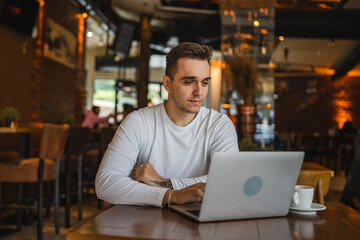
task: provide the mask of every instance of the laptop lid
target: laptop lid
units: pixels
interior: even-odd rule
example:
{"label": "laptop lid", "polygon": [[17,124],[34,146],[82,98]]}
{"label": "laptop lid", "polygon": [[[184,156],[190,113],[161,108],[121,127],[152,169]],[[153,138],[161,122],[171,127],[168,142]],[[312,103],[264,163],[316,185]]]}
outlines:
{"label": "laptop lid", "polygon": [[[193,218],[201,222],[240,219],[282,216],[287,215],[292,197],[304,156],[304,152],[218,152],[213,155],[208,175],[208,179],[202,204],[195,206],[201,209],[199,216]],[[183,206],[179,208],[189,209],[189,206]],[[187,210],[186,215],[190,217]]]}

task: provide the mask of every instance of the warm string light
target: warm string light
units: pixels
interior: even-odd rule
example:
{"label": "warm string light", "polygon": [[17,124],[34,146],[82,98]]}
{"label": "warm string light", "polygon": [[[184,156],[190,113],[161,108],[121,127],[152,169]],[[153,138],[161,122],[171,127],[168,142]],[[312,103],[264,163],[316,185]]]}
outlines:
{"label": "warm string light", "polygon": [[224,103],[223,106],[224,109],[230,109],[230,104],[228,104]]}
{"label": "warm string light", "polygon": [[[78,64],[78,69],[82,69],[83,63],[83,56],[82,58],[84,51],[84,41],[85,23],[85,18],[81,15],[83,14],[77,14],[78,22],[78,58],[77,66]],[[81,72],[80,70],[79,72]]]}
{"label": "warm string light", "polygon": [[[41,46],[42,46],[43,42],[43,38],[44,20],[44,4],[45,4],[43,0],[38,0],[39,5],[38,22],[38,36],[36,42],[38,46]],[[41,51],[42,47],[40,49]]]}

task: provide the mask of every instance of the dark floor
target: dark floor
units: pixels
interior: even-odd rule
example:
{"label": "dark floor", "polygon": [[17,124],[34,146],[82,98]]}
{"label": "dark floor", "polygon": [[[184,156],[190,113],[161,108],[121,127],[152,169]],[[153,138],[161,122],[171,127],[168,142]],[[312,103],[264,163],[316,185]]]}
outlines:
{"label": "dark floor", "polygon": [[[64,226],[64,207],[61,208],[61,226],[60,235],[54,235],[53,218],[53,213],[51,218],[44,218],[44,240],[53,239],[58,240],[62,240],[66,239],[66,233],[70,230],[77,225],[87,221],[91,218],[97,215],[105,209],[97,209],[97,201],[94,196],[84,200],[83,211],[83,219],[80,223],[77,218],[77,206],[73,204],[71,211],[71,222],[72,228],[66,229]],[[325,197],[325,205],[342,205],[339,201],[341,194],[343,188],[345,183],[345,177],[341,176],[336,176],[332,178],[329,193]],[[3,240],[36,240],[36,221],[30,226],[23,226],[21,231],[4,236],[0,234],[0,238]],[[360,205],[359,199],[355,199],[355,202]]]}
{"label": "dark floor", "polygon": [[[99,209],[97,207],[97,200],[94,195],[83,200],[83,220],[79,223],[78,218],[77,206],[75,203],[71,208],[71,228],[67,229],[65,227],[65,218],[64,220],[65,212],[65,208],[63,207],[60,208],[60,234],[58,235],[55,234],[54,223],[54,216],[53,211],[50,218],[44,218],[44,222],[43,237],[44,240],[62,240],[66,239],[66,233],[77,225],[87,221],[102,212],[105,208]],[[15,226],[3,226],[7,228],[5,235],[3,230],[0,234],[0,240],[37,240],[37,233],[36,229],[37,225],[35,220],[31,226],[23,226],[20,232],[15,232]],[[3,225],[7,223],[3,221]],[[6,232],[14,232],[14,233],[8,233]]]}

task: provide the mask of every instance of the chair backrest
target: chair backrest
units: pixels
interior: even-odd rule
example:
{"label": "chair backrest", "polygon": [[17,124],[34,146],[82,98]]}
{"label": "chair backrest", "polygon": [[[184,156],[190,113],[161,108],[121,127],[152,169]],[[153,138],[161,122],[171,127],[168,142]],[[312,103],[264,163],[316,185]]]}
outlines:
{"label": "chair backrest", "polygon": [[117,129],[115,128],[102,128],[100,133],[99,142],[99,151],[102,153],[104,153],[106,150],[108,146],[108,145],[111,141]]}
{"label": "chair backrest", "polygon": [[102,128],[100,133],[99,142],[98,162],[98,166],[99,166],[103,156],[117,129],[115,128]]}
{"label": "chair backrest", "polygon": [[73,125],[70,129],[69,135],[66,143],[65,154],[70,155],[81,155],[85,152],[87,142],[89,138],[90,129],[86,127],[74,126]]}
{"label": "chair backrest", "polygon": [[24,122],[19,125],[22,127],[28,128],[30,129],[30,133],[29,152],[29,156],[31,157],[35,157],[39,156],[39,152],[40,146],[41,137],[43,129],[45,123],[41,122],[36,122],[30,121],[32,122]]}
{"label": "chair backrest", "polygon": [[53,124],[49,123],[45,123],[43,129],[41,136],[40,147],[39,157],[42,158],[59,159],[63,157],[65,148],[66,141],[69,133],[69,125],[66,124],[62,125]]}

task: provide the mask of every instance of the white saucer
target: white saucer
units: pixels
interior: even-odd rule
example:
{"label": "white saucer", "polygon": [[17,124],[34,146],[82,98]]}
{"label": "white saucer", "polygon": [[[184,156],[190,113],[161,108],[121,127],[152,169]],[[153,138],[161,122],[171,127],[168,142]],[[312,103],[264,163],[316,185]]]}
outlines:
{"label": "white saucer", "polygon": [[325,210],[326,208],[327,207],[321,204],[316,203],[312,203],[310,208],[301,208],[291,207],[290,205],[289,212],[297,214],[308,215],[312,215],[316,214],[317,211]]}

